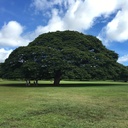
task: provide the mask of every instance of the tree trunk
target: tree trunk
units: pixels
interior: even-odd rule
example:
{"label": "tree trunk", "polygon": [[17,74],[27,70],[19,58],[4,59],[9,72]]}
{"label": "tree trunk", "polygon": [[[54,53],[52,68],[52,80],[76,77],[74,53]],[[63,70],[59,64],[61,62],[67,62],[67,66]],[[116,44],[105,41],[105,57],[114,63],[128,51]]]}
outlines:
{"label": "tree trunk", "polygon": [[26,80],[26,86],[28,86],[28,80]]}
{"label": "tree trunk", "polygon": [[30,84],[30,80],[26,80],[26,86],[30,86],[31,82]]}
{"label": "tree trunk", "polygon": [[62,71],[58,70],[55,75],[54,80],[54,85],[57,86],[59,85],[61,78],[61,72]]}
{"label": "tree trunk", "polygon": [[31,84],[30,79],[29,81],[29,87]]}
{"label": "tree trunk", "polygon": [[37,86],[38,86],[38,82],[37,78],[34,82],[34,85]]}

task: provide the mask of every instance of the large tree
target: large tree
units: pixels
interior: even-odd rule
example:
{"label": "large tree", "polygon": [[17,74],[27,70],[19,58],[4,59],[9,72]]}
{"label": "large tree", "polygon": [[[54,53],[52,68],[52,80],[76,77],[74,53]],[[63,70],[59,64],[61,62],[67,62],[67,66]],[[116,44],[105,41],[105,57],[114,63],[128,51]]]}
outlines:
{"label": "large tree", "polygon": [[0,79],[2,76],[2,63],[0,63]]}
{"label": "large tree", "polygon": [[84,80],[91,79],[113,79],[117,78],[119,72],[116,67],[119,67],[117,62],[118,56],[115,52],[107,49],[103,46],[101,41],[95,37],[89,35],[85,35],[81,33],[73,31],[64,31],[62,32],[58,31],[56,32],[52,32],[44,34],[43,34],[38,37],[27,46],[25,47],[20,47],[13,51],[3,65],[3,69],[7,72],[3,75],[7,78],[11,78],[13,77],[24,78],[27,80],[31,79],[35,79],[36,81],[39,79],[49,79],[54,78],[54,85],[59,85],[61,78],[74,79]]}

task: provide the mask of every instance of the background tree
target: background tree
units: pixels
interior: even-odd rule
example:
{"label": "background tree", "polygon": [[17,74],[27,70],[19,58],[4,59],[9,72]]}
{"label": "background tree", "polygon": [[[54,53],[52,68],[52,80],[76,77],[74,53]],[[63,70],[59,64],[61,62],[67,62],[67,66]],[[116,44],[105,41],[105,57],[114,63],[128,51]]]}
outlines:
{"label": "background tree", "polygon": [[[23,78],[28,80],[31,79],[36,79],[34,80],[43,79],[54,79],[54,85],[59,85],[60,80],[63,78],[69,79],[86,80],[96,80],[115,79],[120,76],[118,75],[120,68],[118,67],[123,67],[125,70],[125,66],[118,66],[119,64],[117,63],[118,55],[113,51],[107,49],[103,46],[101,41],[95,37],[94,37],[90,35],[85,35],[81,33],[73,31],[64,31],[62,32],[58,31],[56,32],[52,32],[43,34],[38,37],[27,46],[25,47],[20,47],[13,51],[3,65],[3,69],[7,72],[3,75],[7,78],[18,77]],[[119,68],[118,70],[116,69]]]}

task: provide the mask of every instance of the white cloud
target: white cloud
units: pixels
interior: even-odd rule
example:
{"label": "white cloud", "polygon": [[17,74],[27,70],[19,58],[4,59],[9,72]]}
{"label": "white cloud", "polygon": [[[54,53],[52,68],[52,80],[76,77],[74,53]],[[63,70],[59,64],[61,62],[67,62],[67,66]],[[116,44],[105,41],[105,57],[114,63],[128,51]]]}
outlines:
{"label": "white cloud", "polygon": [[8,22],[10,23],[4,24],[4,25],[0,30],[0,46],[9,47],[7,46],[14,47],[23,45],[27,45],[29,40],[28,39],[24,39],[21,35],[23,32],[23,28],[25,28],[18,23],[19,22],[13,21]]}
{"label": "white cloud", "polygon": [[112,19],[113,20],[109,22],[105,28],[103,28],[103,29],[99,36],[102,38],[102,37],[109,42],[110,41],[115,41],[122,42],[128,40],[128,7],[127,9],[128,5],[128,0],[124,0],[120,5],[120,9],[117,13],[116,16]]}
{"label": "white cloud", "polygon": [[5,59],[8,58],[9,54],[13,51],[11,50],[6,50],[2,48],[0,50],[0,64],[2,61],[3,63]]}
{"label": "white cloud", "polygon": [[123,55],[125,56],[120,57],[118,60],[119,64],[120,63],[128,62],[128,55]]}
{"label": "white cloud", "polygon": [[[0,62],[4,62],[4,61],[9,55],[12,51],[13,50],[9,48],[11,48],[20,46],[24,46],[28,44],[30,41],[31,40],[27,39],[26,38],[21,36],[23,32],[24,28],[24,27],[19,24],[19,23],[15,21],[12,21],[8,22],[9,23],[3,25],[3,26],[0,30],[0,47],[5,47],[3,48],[0,48]],[[4,49],[5,48],[8,48],[9,50]]]}
{"label": "white cloud", "polygon": [[76,0],[56,0],[52,1],[48,0],[33,0],[32,4],[31,5],[33,8],[34,6],[37,11],[44,11],[48,9],[52,9],[54,6],[58,5],[62,7],[63,5],[64,8],[68,8],[69,5],[74,3]]}
{"label": "white cloud", "polygon": [[51,31],[62,30],[64,30],[63,22],[61,18],[61,17],[58,16],[58,10],[54,9],[52,11],[52,18],[49,20],[48,25],[44,26],[37,26],[36,30],[32,33],[29,35],[33,38],[34,37],[36,37],[41,34],[44,33]]}
{"label": "white cloud", "polygon": [[[51,13],[51,16],[47,25],[45,26],[38,26],[36,30],[34,31],[37,33],[41,33],[50,31],[63,30],[67,30],[65,29],[72,30],[83,31],[87,30],[93,26],[97,18],[102,16],[105,17],[106,17],[115,12],[121,5],[122,4],[120,0],[112,0],[114,1],[108,0],[86,0],[55,0],[51,2],[52,1],[44,0],[33,0],[33,4],[32,2],[33,7],[35,7],[36,11],[42,11],[45,13],[46,13],[48,9],[48,12]],[[53,12],[53,10],[57,10],[56,13],[57,11],[56,16]]]}

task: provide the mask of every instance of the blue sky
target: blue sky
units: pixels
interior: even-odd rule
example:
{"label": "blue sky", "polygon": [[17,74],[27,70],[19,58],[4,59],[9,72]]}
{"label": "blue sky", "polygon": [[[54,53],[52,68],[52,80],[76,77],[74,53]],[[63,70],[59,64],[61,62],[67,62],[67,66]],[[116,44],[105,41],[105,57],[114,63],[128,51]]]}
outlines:
{"label": "blue sky", "polygon": [[128,0],[70,0],[25,0],[27,1],[19,0],[0,0],[0,62],[4,62],[4,61],[14,49],[20,46],[25,46],[39,35],[50,31],[54,31],[61,30],[59,31],[68,30],[73,30],[93,35],[100,39],[105,46],[109,49],[115,51],[119,56],[118,62],[128,66],[128,7]]}

